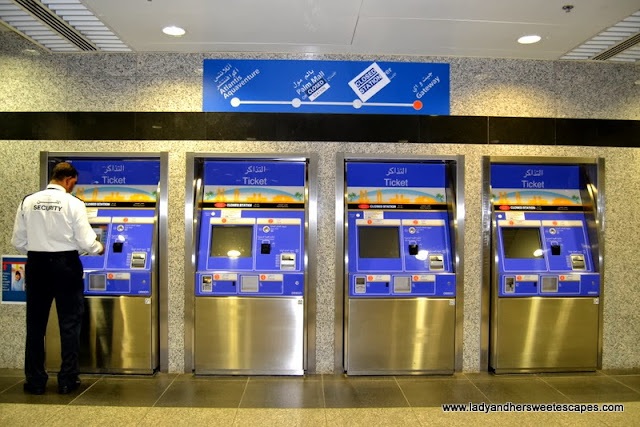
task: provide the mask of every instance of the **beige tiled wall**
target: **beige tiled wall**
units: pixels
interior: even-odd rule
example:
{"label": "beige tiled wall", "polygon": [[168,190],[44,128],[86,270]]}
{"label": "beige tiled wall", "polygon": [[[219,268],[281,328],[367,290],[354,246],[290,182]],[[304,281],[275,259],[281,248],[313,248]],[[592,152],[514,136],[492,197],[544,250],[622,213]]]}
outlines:
{"label": "beige tiled wall", "polygon": [[[636,308],[640,301],[640,260],[636,248],[640,246],[638,203],[640,199],[640,162],[637,149],[618,148],[487,145],[313,142],[207,141],[0,141],[0,157],[6,161],[1,170],[0,253],[11,254],[10,237],[16,207],[25,194],[39,190],[39,151],[169,151],[169,356],[171,373],[184,370],[184,225],[185,153],[191,151],[253,153],[276,152],[314,152],[319,154],[317,329],[316,352],[319,372],[332,372],[334,364],[333,357],[335,270],[334,260],[335,156],[336,152],[359,153],[441,155],[465,154],[466,202],[464,316],[464,371],[480,371],[481,217],[481,160],[484,155],[599,156],[606,158],[606,264],[604,306],[604,368],[640,367],[640,311]],[[25,42],[10,33],[0,33],[0,112],[14,111],[201,111],[203,54],[55,55],[30,56],[22,53]],[[640,67],[632,64],[602,64],[467,58],[383,57],[334,55],[322,59],[446,62],[451,63],[451,115],[466,115],[624,119],[640,120],[640,87],[633,84],[640,76]],[[14,368],[22,366],[24,333],[24,305],[0,305],[0,367]],[[298,58],[294,55],[218,55],[205,57],[266,58]]]}

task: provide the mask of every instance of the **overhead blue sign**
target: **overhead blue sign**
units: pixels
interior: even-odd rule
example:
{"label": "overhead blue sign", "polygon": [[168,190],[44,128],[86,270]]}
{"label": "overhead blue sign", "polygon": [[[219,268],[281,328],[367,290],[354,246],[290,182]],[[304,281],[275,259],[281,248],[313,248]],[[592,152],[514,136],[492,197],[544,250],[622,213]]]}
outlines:
{"label": "overhead blue sign", "polygon": [[427,115],[448,115],[450,111],[450,77],[449,64],[360,61],[274,60],[205,59],[204,63],[203,84],[203,112],[275,112],[300,113],[380,114]]}
{"label": "overhead blue sign", "polygon": [[231,161],[206,161],[204,166],[205,171],[204,175],[205,185],[262,186],[305,186],[305,162],[299,162]]}
{"label": "overhead blue sign", "polygon": [[445,177],[445,168],[443,164],[414,163],[379,163],[357,162],[349,162],[347,165],[347,187],[432,187],[437,188],[446,186]]}
{"label": "overhead blue sign", "polygon": [[493,188],[534,189],[540,190],[547,189],[581,189],[580,170],[579,166],[542,165],[538,164],[528,165],[517,165],[495,164],[491,166],[491,185]]}

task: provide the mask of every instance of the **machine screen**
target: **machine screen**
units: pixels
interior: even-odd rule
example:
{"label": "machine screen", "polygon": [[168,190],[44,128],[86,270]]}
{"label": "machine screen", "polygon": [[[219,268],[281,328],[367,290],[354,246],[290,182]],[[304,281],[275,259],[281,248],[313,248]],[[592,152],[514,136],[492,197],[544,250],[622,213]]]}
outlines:
{"label": "machine screen", "polygon": [[108,226],[106,225],[92,225],[92,229],[96,234],[96,240],[98,240],[104,247],[106,244],[107,234],[107,230]]}
{"label": "machine screen", "polygon": [[399,231],[398,227],[370,226],[360,226],[358,232],[359,258],[400,258],[399,241]]}
{"label": "machine screen", "polygon": [[211,236],[210,257],[230,257],[234,258],[241,257],[252,257],[253,226],[225,225],[212,225]]}
{"label": "machine screen", "polygon": [[537,228],[530,228],[504,227],[502,230],[503,243],[505,258],[532,259],[543,258],[543,254],[540,235],[540,230]]}

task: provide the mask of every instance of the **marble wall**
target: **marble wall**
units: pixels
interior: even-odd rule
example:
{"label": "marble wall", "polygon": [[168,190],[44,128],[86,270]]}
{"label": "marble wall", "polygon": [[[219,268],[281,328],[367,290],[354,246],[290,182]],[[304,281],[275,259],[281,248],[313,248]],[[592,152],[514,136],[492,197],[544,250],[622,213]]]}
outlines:
{"label": "marble wall", "polygon": [[[480,366],[481,242],[481,160],[484,155],[599,156],[606,159],[606,268],[605,275],[603,368],[640,368],[640,312],[636,308],[640,301],[640,264],[636,249],[640,244],[638,204],[640,195],[640,159],[635,148],[449,144],[230,141],[4,141],[0,143],[0,154],[6,163],[1,170],[0,253],[15,253],[9,243],[16,207],[25,194],[39,190],[39,151],[169,151],[169,371],[182,372],[184,368],[184,201],[186,153],[190,151],[256,153],[319,153],[319,171],[316,348],[317,372],[333,372],[334,362],[335,267],[334,262],[335,156],[337,152],[421,155],[464,155],[466,204],[464,314],[464,371],[478,371],[484,369]],[[0,32],[0,112],[35,111],[201,111],[202,59],[218,57],[251,58],[308,58],[304,55],[195,54],[31,55],[23,53],[22,49],[32,46],[13,34]],[[451,115],[463,115],[621,119],[640,120],[640,86],[633,83],[640,78],[640,65],[469,58],[396,57],[324,55],[316,58],[331,59],[447,62],[451,64]],[[0,305],[0,368],[21,368],[24,348],[24,305]]]}

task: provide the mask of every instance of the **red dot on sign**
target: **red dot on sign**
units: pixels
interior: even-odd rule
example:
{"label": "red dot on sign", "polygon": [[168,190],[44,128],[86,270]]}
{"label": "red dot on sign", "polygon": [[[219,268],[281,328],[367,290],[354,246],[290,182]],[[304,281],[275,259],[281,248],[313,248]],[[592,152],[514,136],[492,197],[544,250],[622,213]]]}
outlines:
{"label": "red dot on sign", "polygon": [[274,220],[273,219],[269,219],[268,222],[269,224],[270,222],[270,224],[274,222]]}
{"label": "red dot on sign", "polygon": [[261,275],[260,278],[261,280],[265,280],[266,278],[266,276],[265,275]]}
{"label": "red dot on sign", "polygon": [[413,222],[414,225],[418,224],[418,222],[419,221],[415,220]]}
{"label": "red dot on sign", "polygon": [[565,276],[560,276],[560,280],[565,280]]}
{"label": "red dot on sign", "polygon": [[422,109],[423,105],[421,101],[414,101],[413,103],[413,107],[415,110],[419,110]]}
{"label": "red dot on sign", "polygon": [[510,226],[511,225],[514,225],[514,221],[509,221]]}
{"label": "red dot on sign", "polygon": [[371,220],[367,220],[367,224],[372,224],[373,221]]}
{"label": "red dot on sign", "polygon": [[522,280],[522,276],[517,276],[517,280],[520,280],[518,281]]}
{"label": "red dot on sign", "polygon": [[413,276],[413,280],[416,281],[420,280],[419,279],[419,276]]}
{"label": "red dot on sign", "polygon": [[216,274],[215,276],[214,274],[214,279],[217,280],[221,279],[220,278],[220,276]]}
{"label": "red dot on sign", "polygon": [[123,222],[128,222],[128,218],[124,218]]}
{"label": "red dot on sign", "polygon": [[373,281],[373,276],[367,276],[367,280],[371,281],[372,279]]}
{"label": "red dot on sign", "polygon": [[108,274],[108,278],[111,279],[113,278],[113,274]]}
{"label": "red dot on sign", "polygon": [[225,219],[224,217],[221,222],[224,223],[228,222],[227,221],[226,217]]}
{"label": "red dot on sign", "polygon": [[553,225],[557,225],[558,224],[557,221],[553,221]]}

